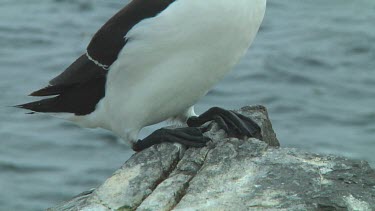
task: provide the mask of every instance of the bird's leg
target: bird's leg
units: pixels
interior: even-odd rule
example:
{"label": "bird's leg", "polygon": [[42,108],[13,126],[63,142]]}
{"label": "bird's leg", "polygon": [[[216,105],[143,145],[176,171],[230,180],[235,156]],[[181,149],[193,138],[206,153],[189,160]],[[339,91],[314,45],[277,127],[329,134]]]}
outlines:
{"label": "bird's leg", "polygon": [[176,142],[184,145],[190,147],[204,147],[208,141],[211,140],[207,137],[203,136],[202,132],[199,128],[193,127],[187,127],[183,128],[169,129],[163,128],[159,129],[154,132],[147,137],[142,140],[139,140],[132,145],[132,149],[135,151],[141,151],[153,145],[158,144],[164,142]]}
{"label": "bird's leg", "polygon": [[230,137],[236,137],[240,138],[247,137],[251,137],[260,138],[260,134],[261,130],[257,123],[256,123],[251,119],[245,116],[235,112],[227,110],[218,107],[214,107],[197,117],[190,117],[187,121],[188,127],[198,127],[207,122],[212,120],[218,123],[219,127],[223,129]]}

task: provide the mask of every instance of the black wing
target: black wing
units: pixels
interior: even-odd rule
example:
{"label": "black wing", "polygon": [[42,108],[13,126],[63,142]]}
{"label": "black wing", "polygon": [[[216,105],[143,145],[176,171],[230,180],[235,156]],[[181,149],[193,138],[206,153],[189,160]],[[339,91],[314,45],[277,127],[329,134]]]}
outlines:
{"label": "black wing", "polygon": [[111,18],[95,35],[89,45],[87,49],[90,56],[97,61],[104,65],[109,66],[116,60],[118,54],[125,44],[125,36],[132,27],[141,21],[148,18],[153,17],[168,7],[172,3],[176,0],[134,0],[125,7]]}
{"label": "black wing", "polygon": [[85,54],[80,57],[58,76],[50,81],[50,85],[30,94],[32,96],[54,96],[54,97],[16,106],[38,112],[62,112],[73,113],[77,115],[85,115],[94,111],[97,104],[105,95],[106,76],[108,71],[106,67],[110,67],[117,58],[119,53],[126,43],[125,37],[131,28],[144,19],[153,17],[168,7],[168,6],[176,0],[133,0],[104,24],[92,39],[87,48],[87,55]]}

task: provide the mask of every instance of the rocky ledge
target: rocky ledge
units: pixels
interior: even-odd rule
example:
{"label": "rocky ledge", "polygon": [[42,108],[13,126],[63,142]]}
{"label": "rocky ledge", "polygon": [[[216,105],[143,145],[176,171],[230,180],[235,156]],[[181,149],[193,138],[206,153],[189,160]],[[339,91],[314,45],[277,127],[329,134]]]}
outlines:
{"label": "rocky ledge", "polygon": [[225,133],[217,127],[216,123],[209,123],[205,125],[210,129],[204,134],[213,140],[207,147],[186,149],[176,144],[164,143],[135,154],[119,169],[98,188],[85,192],[62,204],[48,210],[184,210],[318,210],[375,210],[375,172],[366,161],[357,161],[335,156],[320,155],[287,148],[280,148],[265,108],[261,106],[248,106],[237,111],[255,120],[262,129],[261,140],[253,138],[245,139],[227,138]]}

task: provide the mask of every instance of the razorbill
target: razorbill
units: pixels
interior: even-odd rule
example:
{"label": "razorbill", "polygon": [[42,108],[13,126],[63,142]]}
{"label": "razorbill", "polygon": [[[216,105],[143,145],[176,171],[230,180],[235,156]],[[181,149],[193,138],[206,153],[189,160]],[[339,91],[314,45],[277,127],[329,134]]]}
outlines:
{"label": "razorbill", "polygon": [[[197,127],[206,121],[215,120],[228,131],[233,127],[236,132],[254,135],[259,130],[253,122],[236,113],[217,108],[212,109],[200,116],[196,116],[193,105],[215,84],[229,72],[245,53],[256,36],[265,12],[266,0],[133,0],[106,22],[93,37],[85,52],[62,73],[50,81],[48,86],[30,94],[32,96],[50,97],[18,106],[32,111],[50,113],[72,121],[84,127],[99,127],[112,131],[131,145],[134,150],[140,150],[163,141],[179,142],[189,146],[203,147],[207,139]],[[137,140],[138,133],[143,127],[164,121],[168,119],[175,119],[188,124],[190,127],[177,130],[158,130],[143,140]]]}

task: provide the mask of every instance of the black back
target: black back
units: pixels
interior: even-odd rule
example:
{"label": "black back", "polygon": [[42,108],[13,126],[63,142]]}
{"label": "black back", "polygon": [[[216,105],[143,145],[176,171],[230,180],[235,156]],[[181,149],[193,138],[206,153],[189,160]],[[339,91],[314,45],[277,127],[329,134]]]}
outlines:
{"label": "black back", "polygon": [[[74,62],[61,74],[50,81],[50,85],[30,94],[32,96],[56,96],[54,97],[16,106],[38,112],[52,112],[56,113],[61,112],[73,113],[77,115],[86,115],[94,111],[98,102],[105,96],[105,91],[106,77],[108,70],[102,66],[110,67],[117,58],[120,51],[127,44],[126,35],[132,27],[144,19],[154,17],[176,0],[133,0],[116,14],[102,26],[100,30],[95,34],[87,48],[87,53],[92,58],[90,60],[85,53]],[[102,65],[97,65],[92,59]]]}
{"label": "black back", "polygon": [[132,27],[141,21],[147,18],[153,17],[168,7],[172,3],[176,0],[133,0],[124,8],[116,14],[104,25],[101,28],[95,35],[88,46],[87,50],[90,56],[102,64],[109,66],[116,60],[118,54],[125,44],[125,36]]}

